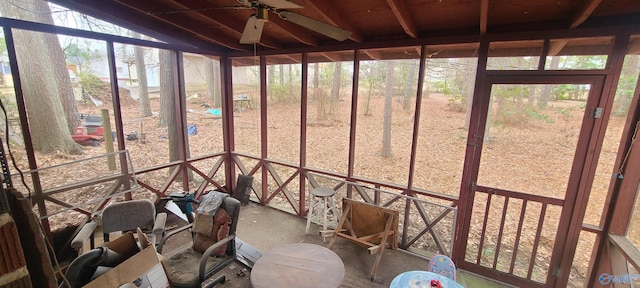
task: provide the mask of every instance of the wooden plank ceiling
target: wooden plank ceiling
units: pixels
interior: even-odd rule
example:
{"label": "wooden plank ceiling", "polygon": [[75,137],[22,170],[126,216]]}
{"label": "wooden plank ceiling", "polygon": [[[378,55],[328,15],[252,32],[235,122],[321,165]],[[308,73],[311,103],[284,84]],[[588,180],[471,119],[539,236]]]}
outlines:
{"label": "wooden plank ceiling", "polygon": [[[155,32],[153,36],[170,43],[189,43],[193,46],[223,54],[229,53],[250,55],[256,51],[294,51],[302,49],[322,51],[324,47],[365,47],[371,43],[397,43],[413,39],[436,37],[474,36],[489,33],[501,33],[572,29],[610,25],[640,25],[640,0],[541,0],[531,1],[509,0],[355,0],[343,1],[321,0],[292,0],[298,8],[279,9],[266,7],[267,17],[259,42],[255,44],[240,44],[240,38],[250,17],[261,11],[260,6],[275,3],[282,6],[282,0],[210,0],[50,0],[55,3],[134,30]],[[281,18],[277,13],[288,11],[335,26],[350,32],[346,40],[340,41]],[[365,59],[412,58],[418,56],[419,48],[383,48],[367,51],[363,55]],[[447,57],[458,55],[473,56],[476,46],[467,44],[428,48],[432,56]],[[327,61],[345,60],[351,52],[330,52],[314,54],[315,59]],[[550,49],[551,54],[560,52],[571,41],[556,41]],[[286,57],[291,61],[297,61],[298,57]],[[539,46],[539,41],[531,45]]]}

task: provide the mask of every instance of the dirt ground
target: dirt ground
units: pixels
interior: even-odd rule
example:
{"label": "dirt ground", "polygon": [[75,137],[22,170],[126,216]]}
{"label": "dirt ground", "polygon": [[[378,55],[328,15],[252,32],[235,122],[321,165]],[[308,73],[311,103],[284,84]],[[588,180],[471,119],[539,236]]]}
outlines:
{"label": "dirt ground", "polygon": [[[546,111],[547,119],[522,119],[507,125],[492,126],[485,141],[478,184],[554,198],[562,199],[565,191],[584,110],[582,102],[551,103]],[[423,102],[420,119],[414,187],[454,196],[458,195],[468,131],[464,128],[466,114],[451,107],[448,97],[431,93]],[[403,111],[399,100],[394,98],[391,123],[392,157],[380,157],[384,118],[384,97],[373,97],[368,103],[362,95],[358,105],[355,174],[362,177],[406,185],[413,130],[413,111]],[[319,116],[318,101],[311,99],[308,107],[307,146],[307,166],[346,173],[351,101],[344,95],[341,100],[325,106],[327,113],[324,118]],[[169,162],[167,133],[166,128],[157,128],[157,116],[140,118],[138,103],[125,95],[121,95],[124,127],[125,133],[135,133],[139,139],[125,141],[135,168],[139,169]],[[286,104],[271,99],[268,114],[268,158],[298,164],[299,150],[300,107],[298,103]],[[193,93],[187,101],[187,124],[197,126],[198,133],[189,136],[189,145],[192,158],[223,150],[221,118],[207,112],[212,108],[206,99]],[[589,207],[585,217],[585,223],[598,224],[608,185],[624,118],[612,118],[589,200]],[[253,101],[254,107],[237,107],[234,117],[236,150],[260,156],[259,102]],[[560,209],[550,208],[546,215],[545,231],[536,260],[537,270],[544,271],[555,235],[552,225],[559,215]],[[103,154],[104,144],[99,147],[85,147],[85,155],[37,155],[39,167],[45,167]],[[572,280],[579,281],[586,271],[593,241],[587,234],[577,248]],[[51,177],[44,179],[48,187],[56,187],[84,174],[83,168],[59,169]],[[82,217],[79,213],[62,213],[50,218],[53,230],[79,222]],[[95,197],[97,191],[102,191],[106,187],[99,185],[91,188],[93,193],[62,193],[55,198],[72,203],[82,203],[85,197]],[[474,206],[470,241],[479,236],[485,205],[480,201]],[[168,172],[161,171],[138,177],[160,188]],[[99,114],[101,108],[109,109],[114,125],[113,112],[107,101],[103,106],[79,105],[80,112],[95,115]],[[510,203],[506,227],[518,222],[521,203]],[[489,214],[499,220],[504,199],[494,199]],[[491,247],[495,247],[496,238],[489,237],[482,252],[483,265],[486,257],[492,257]],[[18,149],[14,148],[14,154],[25,171],[27,157]],[[195,165],[206,174],[213,161],[206,161]],[[531,225],[537,225],[537,214],[527,210],[526,217],[531,217]],[[152,98],[153,111],[158,111],[158,98]],[[469,252],[477,253],[477,242],[470,244]],[[489,228],[487,234],[495,233],[497,229]],[[518,262],[528,263],[528,259],[518,259]],[[148,193],[137,197],[152,196]],[[251,168],[251,160],[246,163]]]}

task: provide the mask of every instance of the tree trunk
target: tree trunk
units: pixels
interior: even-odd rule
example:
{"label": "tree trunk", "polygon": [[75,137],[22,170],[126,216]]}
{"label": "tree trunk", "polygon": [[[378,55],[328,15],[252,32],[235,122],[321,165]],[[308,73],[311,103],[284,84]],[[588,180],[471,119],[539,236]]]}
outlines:
{"label": "tree trunk", "polygon": [[273,89],[275,82],[276,74],[275,65],[268,65],[267,72],[267,85],[268,97],[270,97],[269,101],[270,100],[273,101],[274,99],[274,94],[275,94],[273,90],[270,91],[270,89]]}
{"label": "tree trunk", "polygon": [[326,108],[325,108],[327,100],[327,96],[325,92],[320,88],[318,88],[314,93],[316,96],[316,118],[318,122],[322,122],[326,120]]}
{"label": "tree trunk", "polygon": [[205,57],[204,66],[205,64],[205,79],[207,87],[207,98],[214,107],[216,107],[215,102],[216,104],[216,97],[215,93],[216,85],[215,87],[214,66],[214,60],[208,57]]}
{"label": "tree trunk", "polygon": [[334,101],[338,101],[339,99],[339,95],[341,84],[341,62],[336,62],[334,63],[333,84],[331,92],[331,100]]}
{"label": "tree trunk", "polygon": [[536,96],[536,90],[537,90],[536,86],[531,86],[529,89],[529,91],[527,103],[528,106],[533,106],[535,102]]}
{"label": "tree trunk", "polygon": [[316,63],[314,63],[314,67],[313,86],[314,90],[313,88],[312,98],[313,100],[317,100],[318,98],[317,94],[319,87],[319,73],[320,73],[319,69],[319,65],[316,61]]}
{"label": "tree trunk", "polygon": [[[76,108],[70,81],[62,50],[55,35],[21,30],[14,30],[14,37],[16,52],[21,71],[21,76],[24,99],[26,104],[34,150],[46,153],[52,153],[56,152],[77,154],[81,153],[80,146],[72,140],[70,128],[75,127],[77,120],[75,116]],[[31,9],[20,9],[16,6],[6,1],[0,1],[0,8],[3,16],[17,19],[40,22],[46,18],[52,22],[50,13],[43,13],[49,9],[46,2],[29,0],[21,3]],[[34,75],[50,75],[46,77],[37,77]],[[38,11],[37,15],[31,11]]]}
{"label": "tree trunk", "polygon": [[[140,117],[147,117],[152,116],[152,112],[150,104],[150,100],[148,90],[148,85],[146,71],[146,66],[144,56],[144,48],[140,46],[135,46],[135,61],[138,84],[138,98],[140,106]],[[141,35],[136,32],[132,32],[132,37],[138,39],[142,39]]]}
{"label": "tree trunk", "polygon": [[165,50],[160,50],[159,56],[160,72],[160,108],[158,118],[159,123],[158,124],[159,127],[167,127],[171,120],[172,114],[176,114],[173,111],[174,107],[173,98],[174,93],[173,70],[173,61],[172,63],[173,56],[171,51]]}
{"label": "tree trunk", "polygon": [[165,106],[161,107],[162,117],[166,124],[169,143],[170,162],[180,160],[178,147],[179,135],[180,132],[177,124],[180,119],[177,119],[175,110],[178,105],[176,99],[174,81],[175,74],[174,73],[175,53],[168,50],[160,50],[160,97]]}
{"label": "tree trunk", "polygon": [[465,119],[465,124],[464,128],[468,130],[470,125],[471,115],[473,103],[474,90],[475,86],[475,79],[477,67],[477,62],[470,58],[471,59],[462,59],[462,65],[460,65],[461,69],[466,69],[464,80],[463,91],[463,101],[465,101],[467,109]]}
{"label": "tree trunk", "polygon": [[382,147],[382,157],[392,157],[391,136],[392,112],[392,105],[393,91],[394,61],[387,61],[386,86],[384,106],[383,140]]}
{"label": "tree trunk", "polygon": [[219,60],[214,60],[212,61],[213,65],[213,81],[214,85],[217,85],[213,92],[214,97],[214,101],[213,103],[214,107],[218,108],[221,107],[221,88],[222,86],[220,74],[220,64]]}
{"label": "tree trunk", "polygon": [[374,73],[375,73],[374,69],[369,69],[370,73],[367,75],[369,76],[366,82],[368,84],[368,88],[367,99],[366,99],[364,115],[369,115],[371,114],[370,107],[370,103],[373,91],[374,81]]}
{"label": "tree trunk", "polygon": [[405,83],[404,91],[404,95],[402,105],[404,111],[409,111],[411,107],[411,100],[413,89],[415,85],[415,79],[416,65],[417,61],[415,60],[408,60],[410,61],[408,69],[407,81]]}
{"label": "tree trunk", "polygon": [[[541,108],[545,108],[547,105],[551,97],[552,87],[552,85],[544,85],[541,92],[540,97],[538,100],[538,107]],[[551,70],[556,70],[559,66],[560,57],[558,56],[553,56],[550,63],[551,67]]]}
{"label": "tree trunk", "polygon": [[[62,103],[66,118],[68,123],[69,133],[73,133],[76,127],[80,125],[80,119],[76,116],[78,113],[75,97],[70,79],[69,73],[66,67],[65,55],[60,45],[57,35],[48,33],[43,33],[46,42],[50,51],[50,57],[53,67],[54,75],[57,86],[60,99]],[[43,13],[43,11],[50,11],[48,4],[43,1],[34,1],[34,7],[33,11],[38,11],[35,22],[46,23],[44,24],[54,25],[51,13]]]}
{"label": "tree trunk", "polygon": [[[614,100],[614,105],[615,109],[614,114],[616,116],[625,116],[628,112],[633,98],[640,90],[640,75],[636,73],[640,56],[636,56],[627,57],[627,58],[623,66],[619,82],[618,92]],[[633,78],[637,79],[634,83],[632,80]],[[633,84],[635,84],[635,90],[633,90]]]}
{"label": "tree trunk", "polygon": [[339,100],[340,94],[339,96],[341,84],[341,62],[335,62],[334,64],[333,83],[331,92],[330,103],[329,112],[332,113],[334,103],[337,103]]}
{"label": "tree trunk", "polygon": [[293,90],[294,85],[293,80],[292,64],[288,64],[288,85],[287,85],[289,88],[288,93],[289,91],[289,95],[288,95],[290,99],[295,100],[293,96],[294,95]]}

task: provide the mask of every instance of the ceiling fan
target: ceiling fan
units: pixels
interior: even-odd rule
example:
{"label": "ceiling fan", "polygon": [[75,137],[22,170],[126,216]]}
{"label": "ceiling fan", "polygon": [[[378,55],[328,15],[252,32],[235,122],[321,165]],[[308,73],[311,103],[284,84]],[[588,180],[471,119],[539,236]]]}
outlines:
{"label": "ceiling fan", "polygon": [[329,24],[295,13],[283,9],[298,9],[304,7],[298,4],[285,0],[237,0],[246,7],[256,9],[256,14],[249,17],[240,40],[240,44],[250,44],[259,43],[264,25],[268,20],[268,12],[270,11],[278,16],[283,20],[291,22],[339,41],[344,41],[350,37],[351,32]]}
{"label": "ceiling fan", "polygon": [[201,8],[176,10],[172,11],[158,12],[149,12],[150,15],[157,14],[169,14],[196,11],[212,10],[219,9],[255,9],[256,13],[249,17],[247,21],[240,40],[240,44],[252,44],[259,43],[265,23],[268,22],[269,12],[276,14],[280,18],[339,41],[344,41],[350,37],[351,32],[306,16],[291,12],[285,9],[299,9],[304,7],[288,0],[236,0],[243,6]]}

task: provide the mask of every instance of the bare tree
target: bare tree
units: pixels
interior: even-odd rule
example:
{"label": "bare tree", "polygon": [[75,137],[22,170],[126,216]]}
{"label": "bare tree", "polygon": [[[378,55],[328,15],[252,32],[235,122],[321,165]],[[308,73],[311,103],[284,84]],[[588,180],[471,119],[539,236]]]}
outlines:
{"label": "bare tree", "polygon": [[462,92],[463,100],[466,105],[467,109],[466,108],[465,124],[464,128],[468,129],[470,125],[472,106],[473,108],[473,99],[475,84],[475,80],[477,68],[477,60],[474,58],[464,58],[459,60],[460,64],[458,68],[464,70],[464,82]]}
{"label": "bare tree", "polygon": [[[34,149],[46,153],[59,152],[77,154],[82,153],[79,145],[74,142],[70,135],[71,129],[77,126],[75,101],[63,53],[56,35],[28,31],[14,30],[14,39],[18,63],[20,64],[22,85],[29,121]],[[7,1],[0,1],[0,9],[3,16],[18,19],[53,24],[46,1],[26,0],[19,3],[24,6],[19,7]],[[35,78],[35,75],[50,75],[50,77]]]}
{"label": "bare tree", "polygon": [[215,91],[216,89],[214,73],[214,63],[213,59],[209,57],[205,57],[204,63],[205,67],[204,71],[205,73],[205,79],[207,87],[207,96],[208,100],[212,103],[214,107],[218,107],[220,106],[216,106],[216,95]]}
{"label": "bare tree", "polygon": [[407,77],[406,82],[405,80],[404,95],[402,105],[404,111],[409,111],[411,107],[411,99],[414,86],[416,81],[415,77],[416,67],[417,60],[407,60],[409,61]]}
{"label": "bare tree", "polygon": [[160,77],[159,75],[160,87],[160,108],[158,118],[158,127],[167,127],[169,123],[175,123],[174,119],[175,115],[173,108],[175,107],[174,98],[175,89],[173,79],[173,52],[166,50],[160,50],[159,55]]}
{"label": "bare tree", "polygon": [[329,112],[333,114],[333,108],[335,104],[339,101],[341,84],[341,72],[342,62],[334,62],[334,65],[333,80],[330,98],[330,103]]}
{"label": "bare tree", "polygon": [[[190,153],[187,135],[186,131],[180,129],[178,123],[183,122],[185,119],[178,119],[176,111],[176,107],[180,106],[179,101],[185,101],[185,99],[179,100],[176,94],[176,88],[181,89],[181,94],[185,94],[184,87],[176,87],[174,81],[177,76],[175,72],[176,67],[175,66],[178,55],[174,51],[166,50],[160,50],[159,56],[160,68],[160,103],[161,105],[159,118],[163,120],[167,130],[169,145],[169,161],[171,162],[180,160],[180,147],[179,142],[181,138],[181,133],[186,142],[185,149],[186,157],[190,158]],[[193,174],[191,170],[188,170],[188,179],[193,179]],[[176,168],[175,166],[171,171]]]}
{"label": "bare tree", "polygon": [[341,84],[341,72],[342,62],[334,62],[334,66],[333,79],[331,94],[331,100],[335,102],[339,100],[339,95]]}
{"label": "bare tree", "polygon": [[[135,46],[135,61],[138,84],[138,98],[140,105],[140,117],[147,117],[152,116],[152,112],[150,104],[150,100],[148,91],[148,87],[146,71],[146,66],[144,58],[144,48],[140,46]],[[136,32],[132,32],[132,37],[138,39],[142,39],[141,35]]]}
{"label": "bare tree", "polygon": [[320,71],[319,70],[319,65],[317,61],[315,64],[314,62],[314,66],[313,84],[313,88],[312,99],[317,100],[317,94],[319,87],[319,75]]}
{"label": "bare tree", "polygon": [[325,92],[322,88],[319,88],[315,89],[314,94],[316,98],[316,119],[320,122],[325,121],[327,118],[326,113],[326,107],[328,98]]}
{"label": "bare tree", "polygon": [[214,107],[221,107],[221,80],[220,61],[218,60],[213,60],[213,83],[218,85],[216,89],[215,88],[213,92],[214,94]]}
{"label": "bare tree", "polygon": [[294,91],[293,93],[294,88],[293,77],[293,66],[292,64],[288,64],[288,85],[287,85],[289,89],[288,91],[289,95],[288,96],[292,99],[293,99]]}
{"label": "bare tree", "polygon": [[[538,107],[541,108],[545,108],[548,104],[548,102],[551,98],[551,94],[553,86],[551,85],[544,85],[540,94],[540,98],[538,100]],[[551,58],[551,69],[557,69],[559,66],[560,57],[558,56],[554,56],[552,57]]]}
{"label": "bare tree", "polygon": [[161,104],[160,117],[161,121],[164,120],[164,125],[167,129],[169,144],[170,162],[179,160],[179,151],[178,146],[179,134],[177,122],[178,120],[174,109],[179,105],[176,101],[174,79],[175,75],[174,70],[174,65],[177,56],[173,51],[165,50],[160,50],[159,60],[160,62],[160,94]]}
{"label": "bare tree", "polygon": [[386,81],[385,102],[384,109],[383,132],[383,138],[382,149],[381,153],[382,157],[391,157],[393,153],[392,154],[391,139],[391,133],[393,96],[393,87],[394,65],[394,61],[387,61]]}
{"label": "bare tree", "polygon": [[273,90],[275,86],[276,78],[276,65],[268,65],[267,68],[267,88],[270,93],[268,93],[271,101],[275,100],[274,99],[275,94]]}

